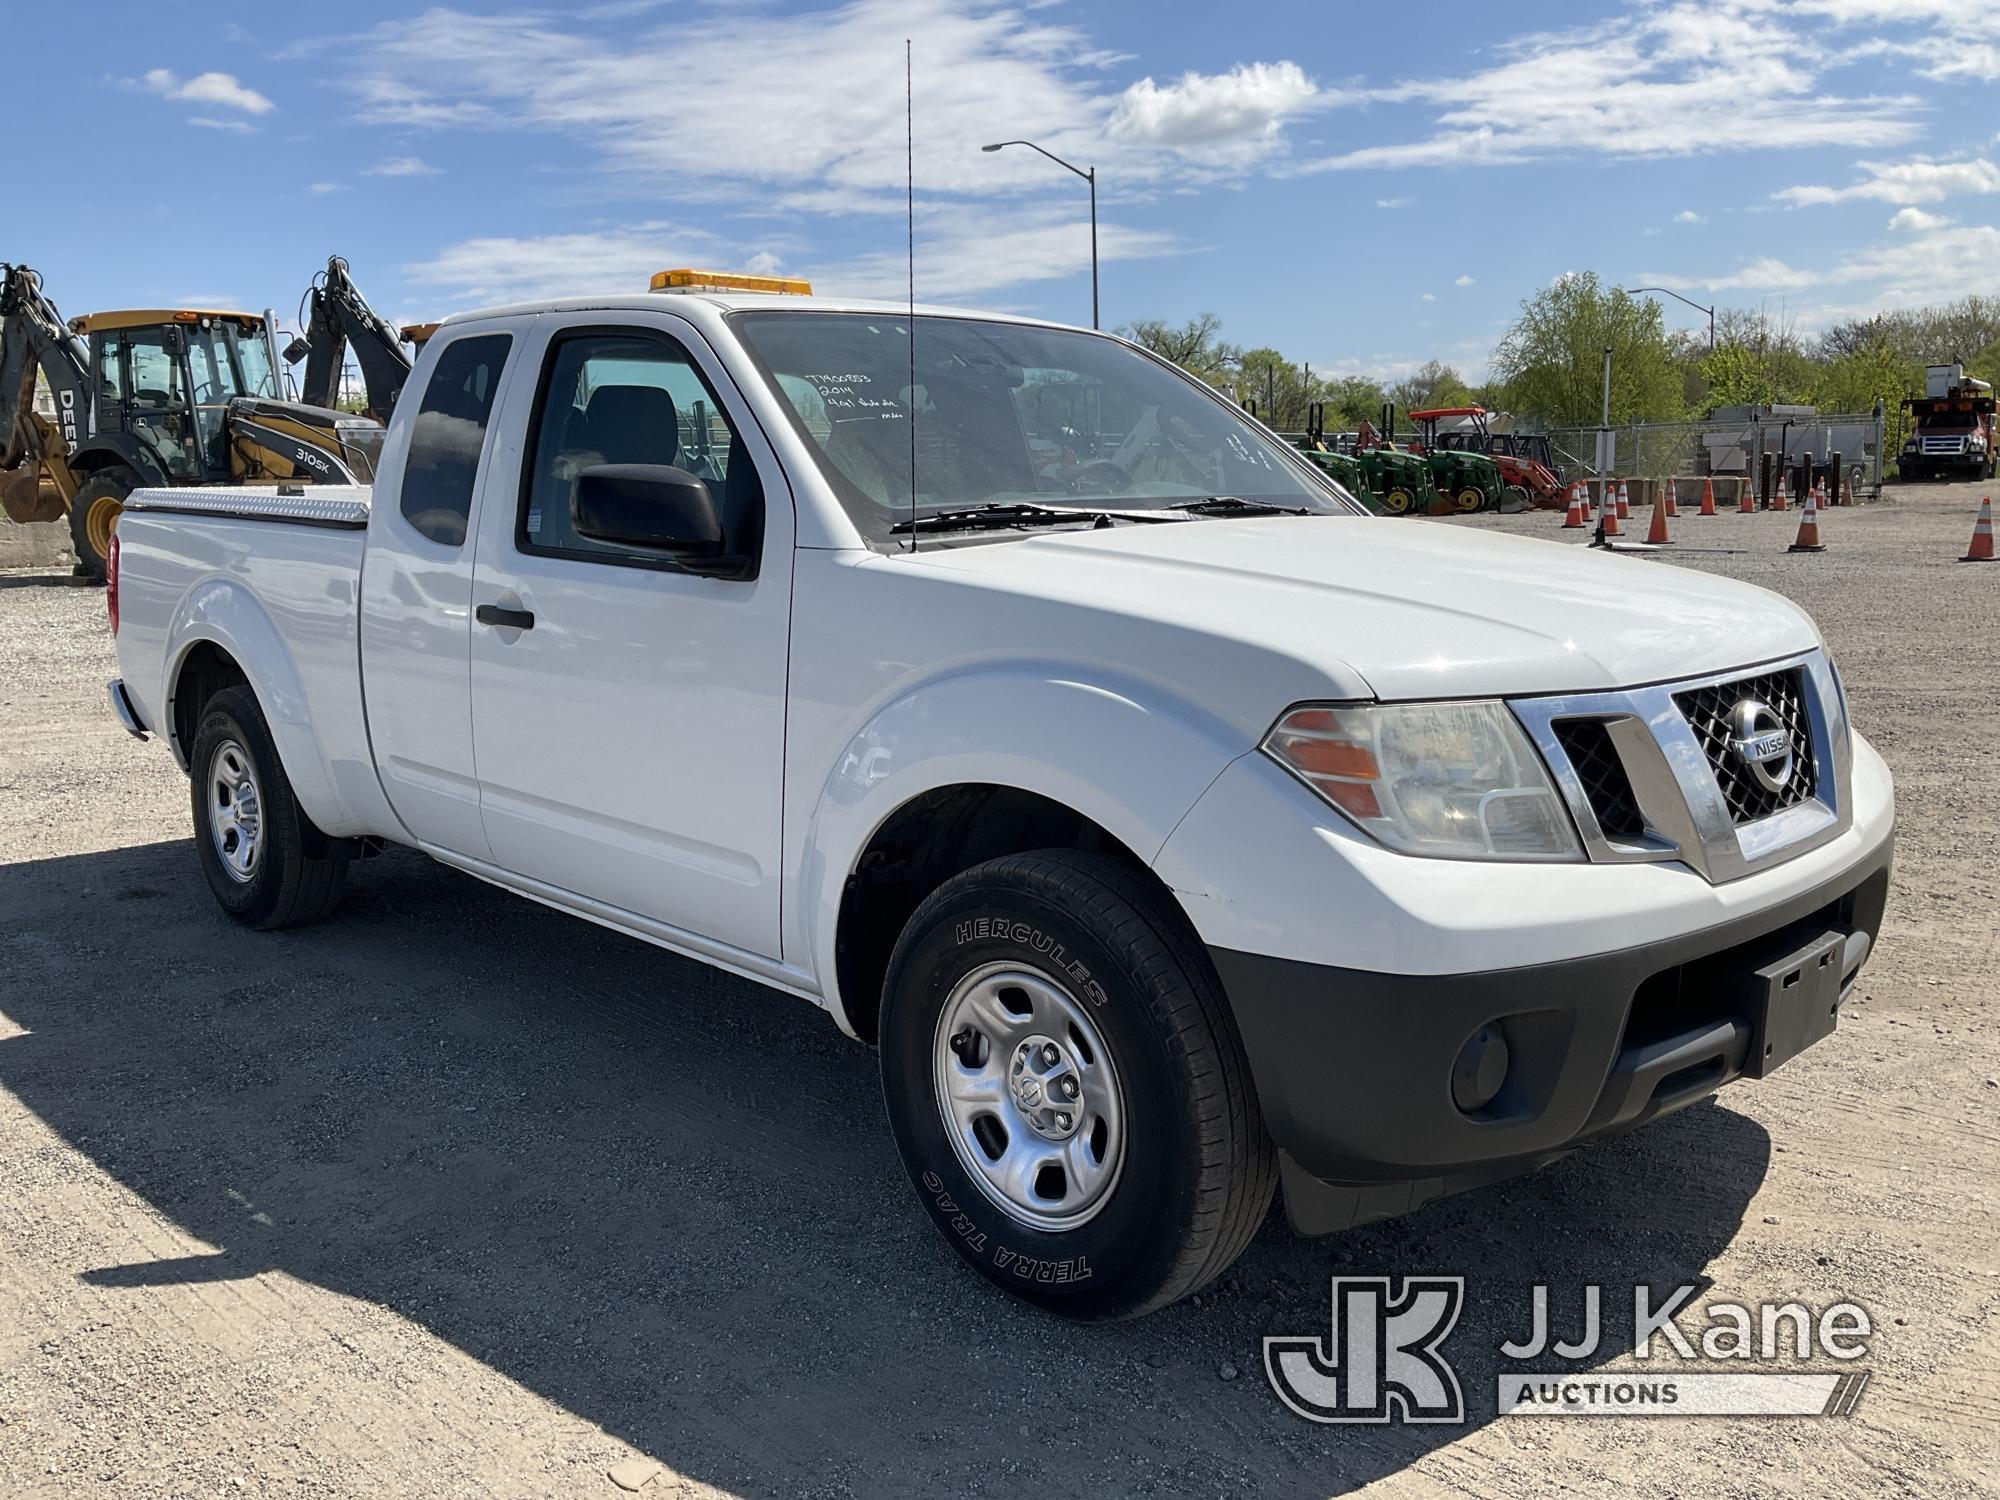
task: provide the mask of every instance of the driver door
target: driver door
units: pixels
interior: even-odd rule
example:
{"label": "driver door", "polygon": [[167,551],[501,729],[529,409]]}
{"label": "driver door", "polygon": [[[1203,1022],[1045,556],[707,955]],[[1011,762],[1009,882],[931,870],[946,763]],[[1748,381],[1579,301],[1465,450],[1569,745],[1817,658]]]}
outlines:
{"label": "driver door", "polygon": [[[541,320],[524,356],[540,364],[539,379],[519,381],[501,430],[528,435],[509,473],[496,472],[482,507],[473,585],[472,724],[482,819],[494,861],[503,869],[626,914],[771,958],[778,957],[784,739],[794,523],[789,491],[773,453],[699,334],[675,317],[656,313],[604,328],[578,318]],[[670,464],[702,479],[716,499],[731,550],[756,557],[752,577],[698,577],[661,556],[580,536],[570,506],[578,474],[597,464]]]}

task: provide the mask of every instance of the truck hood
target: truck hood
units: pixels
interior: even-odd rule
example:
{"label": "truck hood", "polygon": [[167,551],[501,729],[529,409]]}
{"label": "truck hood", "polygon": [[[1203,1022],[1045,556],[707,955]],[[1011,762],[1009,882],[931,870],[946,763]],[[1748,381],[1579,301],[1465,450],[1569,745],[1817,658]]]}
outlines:
{"label": "truck hood", "polygon": [[1597,691],[1728,670],[1811,648],[1819,639],[1810,618],[1784,598],[1754,586],[1668,566],[1654,559],[1430,522],[1356,517],[1272,517],[1121,526],[933,551],[923,565],[979,576],[990,585],[1214,635],[1297,660],[1320,676],[1328,695],[1398,699]]}

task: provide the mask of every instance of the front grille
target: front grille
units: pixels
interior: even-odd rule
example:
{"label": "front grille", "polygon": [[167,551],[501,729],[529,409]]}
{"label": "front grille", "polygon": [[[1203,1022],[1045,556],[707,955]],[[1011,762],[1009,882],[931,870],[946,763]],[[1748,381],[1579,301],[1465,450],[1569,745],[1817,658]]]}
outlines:
{"label": "front grille", "polygon": [[1922,451],[1928,455],[1955,455],[1964,451],[1966,444],[1966,438],[1960,435],[1944,436],[1927,436],[1922,439]]}
{"label": "front grille", "polygon": [[[1751,823],[1812,799],[1816,790],[1816,768],[1801,673],[1794,669],[1676,692],[1673,699],[1686,718],[1709,763],[1734,824]],[[1731,747],[1730,715],[1737,704],[1747,698],[1760,700],[1771,708],[1791,737],[1795,759],[1789,779],[1778,792],[1765,789]]]}
{"label": "front grille", "polygon": [[1605,836],[1616,839],[1638,839],[1645,834],[1644,820],[1626,770],[1613,745],[1606,722],[1598,719],[1569,719],[1555,722],[1553,732],[1568,758]]}

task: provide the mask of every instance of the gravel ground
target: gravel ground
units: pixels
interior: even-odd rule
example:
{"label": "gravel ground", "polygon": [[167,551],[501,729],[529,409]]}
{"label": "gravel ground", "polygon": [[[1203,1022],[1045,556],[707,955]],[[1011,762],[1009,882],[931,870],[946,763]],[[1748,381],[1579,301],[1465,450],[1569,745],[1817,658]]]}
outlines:
{"label": "gravel ground", "polygon": [[[1903,820],[1887,932],[1835,1036],[1777,1074],[1524,1179],[1321,1243],[1294,1240],[1276,1217],[1223,1284],[1135,1326],[1071,1328],[991,1294],[956,1264],[912,1204],[882,1120],[872,1056],[800,1003],[532,906],[406,854],[364,865],[334,920],[303,932],[250,935],[220,918],[196,869],[183,781],[162,749],[126,739],[102,702],[114,661],[99,593],[41,573],[0,574],[0,1490],[0,1495],[619,1496],[920,1493],[1395,1494],[1990,1495],[2000,1488],[2000,1031],[1994,1024],[1995,806],[2000,803],[2000,568],[1960,567],[1975,495],[1938,486],[1825,518],[1826,554],[1785,554],[1795,516],[1683,518],[1673,562],[1764,584],[1811,608],[1844,667],[1856,719],[1897,772]],[[1700,1282],[1720,1298],[1857,1299],[1876,1314],[1872,1384],[1850,1420],[1495,1420],[1492,1376],[1538,1280],[1573,1327],[1582,1287]],[[1467,1427],[1319,1428],[1287,1415],[1259,1375],[1261,1337],[1324,1329],[1328,1274],[1466,1274],[1470,1305],[1449,1343],[1473,1412]],[[1451,521],[1571,540],[1548,515]]]}

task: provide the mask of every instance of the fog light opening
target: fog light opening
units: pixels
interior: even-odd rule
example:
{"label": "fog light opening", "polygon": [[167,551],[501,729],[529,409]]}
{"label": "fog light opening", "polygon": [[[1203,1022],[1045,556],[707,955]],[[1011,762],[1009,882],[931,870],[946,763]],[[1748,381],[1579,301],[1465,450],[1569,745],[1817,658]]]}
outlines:
{"label": "fog light opening", "polygon": [[1471,1115],[1491,1104],[1504,1086],[1511,1061],[1510,1052],[1505,1036],[1497,1024],[1489,1022],[1475,1031],[1462,1047],[1453,1065],[1451,1086],[1454,1103],[1461,1112]]}

